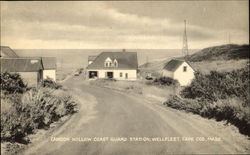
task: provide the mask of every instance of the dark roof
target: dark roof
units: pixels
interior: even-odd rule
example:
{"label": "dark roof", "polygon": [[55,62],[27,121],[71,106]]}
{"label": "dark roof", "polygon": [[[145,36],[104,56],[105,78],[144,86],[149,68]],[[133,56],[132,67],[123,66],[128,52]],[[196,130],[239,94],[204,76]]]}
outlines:
{"label": "dark roof", "polygon": [[2,58],[0,59],[1,63],[1,72],[36,72],[42,69],[43,69],[40,58]]}
{"label": "dark roof", "polygon": [[88,61],[94,61],[97,56],[88,56]]}
{"label": "dark roof", "polygon": [[175,71],[184,61],[185,60],[181,60],[173,59],[171,60],[165,65],[163,69],[165,69],[169,71]]}
{"label": "dark roof", "polygon": [[[103,52],[97,56],[93,62],[86,68],[89,69],[137,69],[138,67],[137,53],[135,52]],[[118,63],[118,67],[104,67],[104,64],[105,60],[109,57],[113,62],[116,59]]]}
{"label": "dark roof", "polygon": [[8,58],[14,58],[19,56],[9,47],[7,46],[0,46],[0,57],[8,57],[6,58],[10,57]]}
{"label": "dark roof", "polygon": [[41,58],[42,60],[42,64],[44,69],[56,69],[56,58],[54,57],[43,57]]}

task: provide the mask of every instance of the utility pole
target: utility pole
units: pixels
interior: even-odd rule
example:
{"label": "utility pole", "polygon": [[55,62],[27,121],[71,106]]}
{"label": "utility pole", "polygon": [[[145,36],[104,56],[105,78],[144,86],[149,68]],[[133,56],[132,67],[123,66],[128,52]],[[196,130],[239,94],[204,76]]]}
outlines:
{"label": "utility pole", "polygon": [[185,59],[187,59],[185,58],[189,55],[188,50],[188,43],[186,29],[186,20],[184,20],[184,27],[183,42],[182,53]]}
{"label": "utility pole", "polygon": [[146,56],[145,67],[148,67],[148,56]]}

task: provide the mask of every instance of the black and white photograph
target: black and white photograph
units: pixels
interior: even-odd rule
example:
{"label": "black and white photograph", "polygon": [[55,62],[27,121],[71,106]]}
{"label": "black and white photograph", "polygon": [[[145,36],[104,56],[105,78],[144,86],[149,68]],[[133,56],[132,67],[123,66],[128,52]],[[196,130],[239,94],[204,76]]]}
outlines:
{"label": "black and white photograph", "polygon": [[134,155],[203,154],[250,154],[250,112],[249,67],[249,0],[190,0],[122,1],[0,1],[0,50],[1,78],[0,82],[1,94],[1,155]]}

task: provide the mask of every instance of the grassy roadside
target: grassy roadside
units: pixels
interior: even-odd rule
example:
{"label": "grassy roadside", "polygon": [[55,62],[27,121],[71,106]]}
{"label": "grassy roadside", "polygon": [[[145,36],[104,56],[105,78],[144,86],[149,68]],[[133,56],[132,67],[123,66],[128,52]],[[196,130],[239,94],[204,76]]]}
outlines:
{"label": "grassy roadside", "polygon": [[165,101],[168,97],[175,94],[176,86],[174,85],[162,85],[159,81],[157,82],[145,80],[129,81],[120,81],[103,79],[100,79],[96,80],[90,81],[90,84],[115,90],[127,93],[139,95],[143,96],[148,99],[157,100],[155,101],[161,102]]}
{"label": "grassy roadside", "polygon": [[58,121],[62,118],[69,115],[75,113],[77,108],[75,100],[69,95],[66,89],[54,82],[50,80],[46,80],[37,88],[29,88],[23,84],[21,77],[17,74],[2,73],[1,76],[1,152],[4,152],[4,154],[16,154],[20,150],[27,144],[31,142],[28,136],[35,133],[39,129],[49,129],[51,124]]}

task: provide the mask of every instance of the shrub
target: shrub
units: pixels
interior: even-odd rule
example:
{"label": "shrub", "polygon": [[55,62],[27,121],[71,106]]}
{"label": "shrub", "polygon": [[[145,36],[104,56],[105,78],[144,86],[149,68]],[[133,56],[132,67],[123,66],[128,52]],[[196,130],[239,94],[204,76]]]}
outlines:
{"label": "shrub", "polygon": [[62,86],[54,81],[53,79],[49,78],[46,79],[42,81],[41,80],[40,86],[54,89],[58,89],[62,88]]}
{"label": "shrub", "polygon": [[211,71],[210,74],[206,75],[202,74],[203,73],[198,72],[195,74],[195,78],[192,82],[190,86],[187,87],[181,91],[181,96],[185,98],[193,98],[191,99],[200,98],[205,99],[209,101],[210,102],[217,101],[217,99],[225,99],[229,97],[238,97],[245,101],[246,106],[249,102],[249,68],[247,67],[239,70],[235,70],[231,72],[226,72],[222,73],[214,71]]}
{"label": "shrub", "polygon": [[1,86],[1,90],[5,92],[5,94],[22,93],[26,91],[27,85],[25,85],[20,75],[16,73],[11,74],[13,73],[3,72],[5,73],[1,73],[1,82],[0,80]]}
{"label": "shrub", "polygon": [[218,121],[225,120],[230,123],[234,124],[235,126],[239,128],[240,132],[249,136],[250,136],[250,111],[249,107],[245,107],[243,101],[240,99],[235,97],[233,98],[223,99],[219,99],[215,102],[210,103],[195,99],[184,99],[177,96],[172,96],[168,101],[164,102],[164,105],[168,106],[175,109],[188,111],[189,112],[200,115],[207,118],[213,118],[217,120]]}
{"label": "shrub", "polygon": [[159,77],[161,78],[156,78],[153,82],[152,84],[158,85],[169,86],[173,85],[174,86],[178,84],[178,81],[172,78],[168,77]]}
{"label": "shrub", "polygon": [[196,101],[198,100],[187,99],[183,99],[175,95],[174,96],[170,96],[170,99],[166,102],[163,103],[163,104],[175,109],[183,110],[197,114],[199,114],[200,110],[202,109],[202,105],[198,102]]}
{"label": "shrub", "polygon": [[221,120],[225,120],[233,124],[239,128],[240,132],[245,134],[250,135],[250,115],[249,92],[249,68],[245,66],[245,68],[229,72],[219,73],[221,72],[211,71],[209,75],[205,75],[199,72],[195,73],[195,78],[192,82],[190,86],[185,87],[181,92],[181,97],[175,96],[171,97],[168,101],[163,104],[173,108],[183,110],[197,114],[209,118],[214,118],[219,121]]}
{"label": "shrub", "polygon": [[61,103],[61,108],[65,108],[63,109],[65,110],[58,110],[60,109],[58,106],[56,110],[56,111],[59,116],[65,116],[63,115],[74,114],[72,113],[76,112],[76,107],[75,109],[76,104],[72,97],[72,96],[69,95],[69,94],[62,90],[56,90],[58,91],[53,91],[53,96],[54,96],[59,100],[60,100],[62,104]]}
{"label": "shrub", "polygon": [[30,116],[34,121],[36,128],[44,128],[42,127],[47,126],[51,123],[58,120],[59,118],[68,114],[72,114],[74,112],[74,108],[75,104],[71,97],[65,93],[61,90],[57,90],[60,92],[56,94],[55,94],[53,89],[47,88],[40,88],[42,89],[28,91],[28,92],[23,95],[22,100],[23,107],[28,107],[26,108],[30,110]]}
{"label": "shrub", "polygon": [[66,94],[63,90],[56,90],[49,88],[41,88],[39,89],[32,89],[28,91],[21,96],[16,96],[14,99],[10,94],[10,97],[6,96],[1,100],[1,105],[4,109],[4,111],[1,115],[1,136],[2,140],[7,141],[16,141],[20,142],[26,135],[32,133],[35,129],[48,127],[50,124],[56,121],[61,117],[75,112],[75,108],[76,104],[75,103],[70,96]]}
{"label": "shrub", "polygon": [[16,139],[20,139],[18,138],[21,137],[25,136],[25,134],[21,128],[22,125],[25,125],[21,123],[23,120],[26,120],[22,118],[24,117],[20,117],[19,113],[18,108],[20,104],[20,96],[17,96],[13,97],[13,95],[8,95],[4,96],[0,96],[2,97],[1,100],[1,140],[7,140],[12,141]]}

